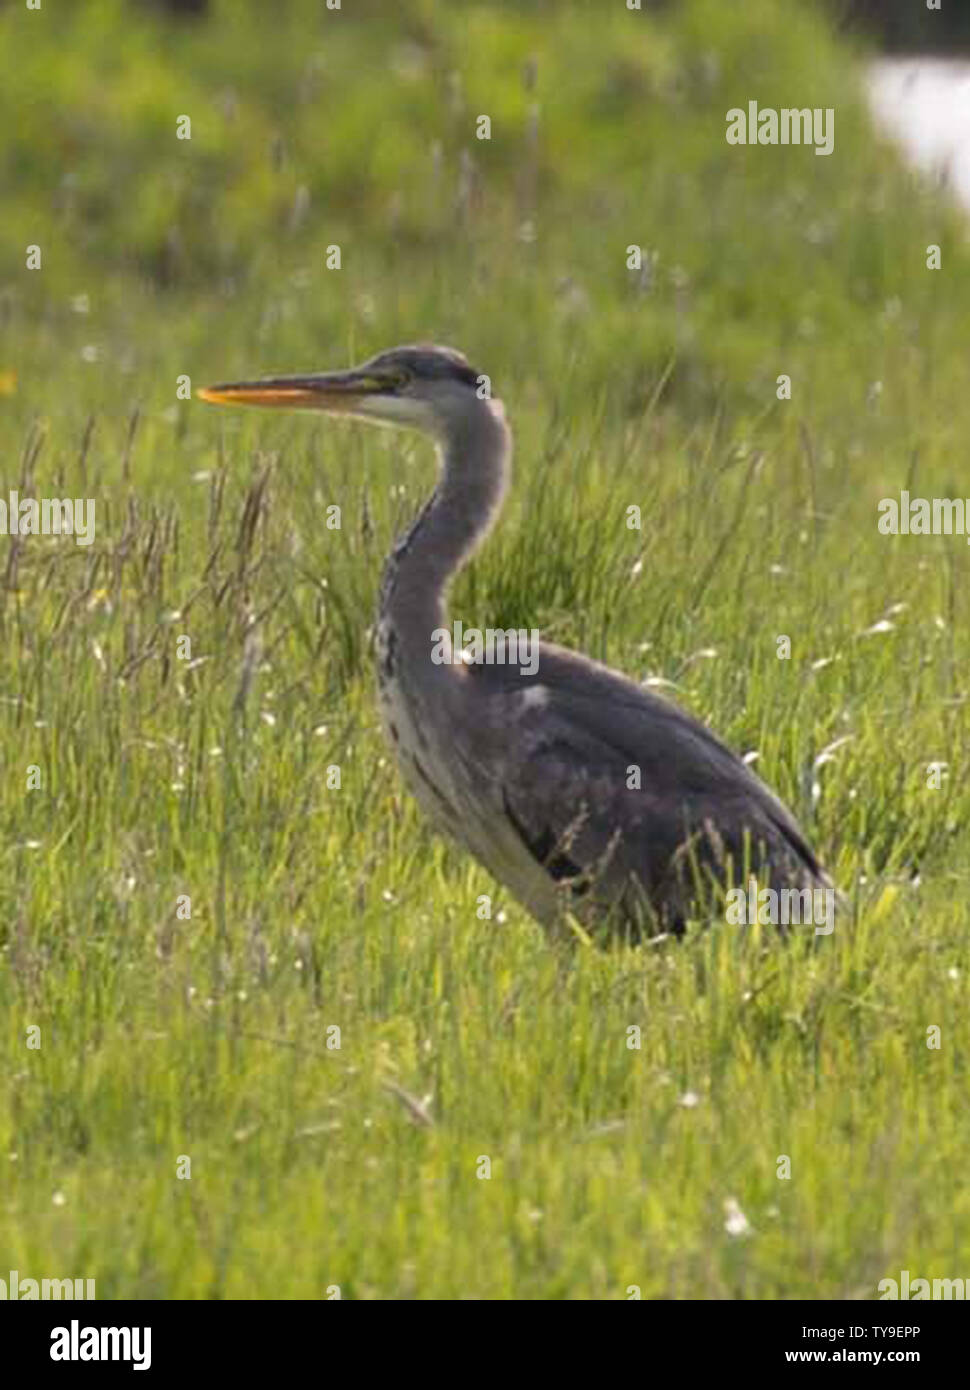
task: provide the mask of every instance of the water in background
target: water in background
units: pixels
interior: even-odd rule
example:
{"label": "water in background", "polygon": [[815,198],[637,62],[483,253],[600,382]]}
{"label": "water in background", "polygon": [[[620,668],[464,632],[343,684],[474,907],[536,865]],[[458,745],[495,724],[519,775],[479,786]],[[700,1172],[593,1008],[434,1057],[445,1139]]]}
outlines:
{"label": "water in background", "polygon": [[902,147],[916,165],[937,176],[970,211],[970,62],[920,59],[880,60],[870,68],[868,87],[871,106],[877,121]]}

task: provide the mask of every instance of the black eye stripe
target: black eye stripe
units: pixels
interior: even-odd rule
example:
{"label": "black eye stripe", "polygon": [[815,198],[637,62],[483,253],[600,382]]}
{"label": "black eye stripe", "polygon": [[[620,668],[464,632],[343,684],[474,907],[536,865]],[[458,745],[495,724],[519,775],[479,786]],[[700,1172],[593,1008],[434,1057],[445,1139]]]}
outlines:
{"label": "black eye stripe", "polygon": [[388,388],[399,390],[422,380],[449,379],[461,382],[477,388],[479,374],[461,355],[445,349],[417,347],[399,349],[390,354],[382,354],[365,364],[364,369],[372,369],[382,374]]}

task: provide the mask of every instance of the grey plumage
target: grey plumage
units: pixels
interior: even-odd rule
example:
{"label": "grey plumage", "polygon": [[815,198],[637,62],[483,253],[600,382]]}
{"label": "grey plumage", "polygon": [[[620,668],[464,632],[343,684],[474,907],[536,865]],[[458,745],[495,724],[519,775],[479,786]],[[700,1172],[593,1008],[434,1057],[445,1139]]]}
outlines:
{"label": "grey plumage", "polygon": [[555,928],[568,912],[592,931],[605,926],[635,934],[681,930],[690,916],[710,910],[728,885],[746,882],[749,871],[774,888],[817,889],[831,885],[790,813],[766,786],[706,728],[678,707],[586,657],[543,642],[534,673],[515,665],[433,661],[433,634],[450,628],[445,606],[448,582],[490,530],[505,492],[512,443],[500,403],[483,397],[482,378],[458,352],[433,346],[396,348],[349,372],[271,379],[212,388],[206,399],[315,408],[422,429],[436,438],[442,462],[438,486],[406,537],[396,545],[384,569],[377,634],[377,669],[382,720],[410,789],[441,830],[459,841],[542,922]]}

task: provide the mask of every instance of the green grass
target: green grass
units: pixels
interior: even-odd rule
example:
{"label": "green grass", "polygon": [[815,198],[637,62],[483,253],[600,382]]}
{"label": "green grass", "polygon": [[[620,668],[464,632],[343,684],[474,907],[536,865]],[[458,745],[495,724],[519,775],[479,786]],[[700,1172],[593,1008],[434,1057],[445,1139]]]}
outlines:
{"label": "green grass", "polygon": [[[0,367],[4,490],[97,499],[97,540],[0,539],[0,1275],[96,1277],[100,1297],[392,1297],[646,1297],[873,1297],[882,1276],[960,1276],[970,1254],[970,1199],[965,1186],[970,845],[967,547],[962,537],[880,537],[875,504],[906,486],[921,496],[964,496],[970,255],[964,223],[873,138],[858,89],[858,55],[834,46],[807,5],[693,0],[659,16],[600,5],[357,3],[329,16],[318,3],[214,4],[211,21],[170,27],[110,0],[72,10],[1,8],[4,224],[0,255]],[[405,793],[376,725],[369,632],[382,556],[431,484],[433,457],[415,440],[306,417],[220,413],[176,397],[176,382],[329,367],[426,335],[462,348],[491,377],[516,429],[516,483],[501,530],[454,589],[453,610],[469,626],[535,626],[642,679],[660,675],[779,789],[859,910],[814,952],[714,931],[674,949],[557,946],[462,853],[434,837]],[[836,153],[726,146],[725,111],[754,97],[764,105],[835,106]],[[629,243],[657,254],[652,279],[625,269]],[[728,1199],[748,1215],[747,1237],[724,1230]],[[943,790],[927,789],[931,761],[950,764]],[[927,244],[943,246],[943,271],[925,270]],[[775,400],[778,374],[793,376],[794,400]],[[492,142],[473,138],[478,114],[492,116]],[[42,246],[43,270],[24,269],[27,245]]]}

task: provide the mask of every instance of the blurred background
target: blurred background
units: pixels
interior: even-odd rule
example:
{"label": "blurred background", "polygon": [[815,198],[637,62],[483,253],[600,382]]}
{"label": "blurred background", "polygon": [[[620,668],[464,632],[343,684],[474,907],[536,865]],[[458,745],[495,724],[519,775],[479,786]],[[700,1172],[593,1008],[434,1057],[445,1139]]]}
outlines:
{"label": "blurred background", "polygon": [[[872,350],[870,326],[854,311],[899,296],[897,247],[943,235],[870,130],[860,43],[937,49],[958,41],[969,23],[952,4],[939,14],[894,0],[755,0],[738,7],[707,0],[625,3],[432,4],[431,0],[358,0],[333,11],[321,0],[281,0],[271,15],[256,0],[93,0],[34,13],[14,2],[0,4],[4,64],[2,176],[5,234],[0,256],[0,368],[20,383],[7,418],[21,423],[37,410],[85,412],[124,399],[187,419],[188,405],[173,402],[175,374],[227,377],[241,370],[325,366],[390,342],[428,335],[455,342],[526,391],[538,373],[565,377],[580,358],[585,385],[636,403],[652,389],[648,378],[675,359],[664,390],[696,411],[723,397],[763,399],[764,349],[773,340],[811,381],[831,372],[816,408],[842,411],[847,367]],[[836,106],[839,130],[833,159],[729,152],[723,141],[724,111],[755,96],[764,105]],[[43,271],[25,272],[25,247],[42,246]],[[922,273],[907,288],[907,306],[930,288]],[[628,271],[626,247],[642,247],[643,269]],[[491,139],[475,138],[480,114],[491,119]],[[340,247],[340,270],[327,268],[327,247]],[[191,138],[177,138],[180,117],[190,120]],[[888,197],[902,206],[883,217]]]}
{"label": "blurred background", "polygon": [[[0,491],[96,499],[95,545],[49,535],[0,538],[0,1077],[5,1259],[22,1271],[97,1276],[99,1297],[313,1296],[337,1282],[349,1297],[627,1297],[862,1297],[899,1269],[953,1274],[968,1250],[966,1060],[969,907],[968,548],[962,536],[880,536],[876,508],[886,496],[966,497],[970,265],[964,197],[966,7],[878,0],[516,0],[71,0],[0,1]],[[750,760],[790,806],[862,916],[808,966],[793,948],[770,963],[722,931],[673,951],[558,952],[517,905],[498,897],[487,925],[478,910],[495,885],[416,814],[376,727],[369,648],[381,560],[432,485],[432,452],[411,437],[293,413],[212,411],[191,390],[241,376],[331,368],[425,337],[462,349],[505,403],[516,438],[515,480],[500,529],[455,586],[453,612],[469,625],[536,628],[669,691]],[[726,145],[726,111],[759,106],[835,109],[835,149]],[[495,1184],[474,1179],[481,1152],[497,1154]],[[23,1023],[44,1027],[44,1051],[25,1053]],[[795,1154],[796,1182],[777,1181],[777,1154]],[[191,1154],[199,1181],[172,1178],[180,1154]],[[928,1051],[926,1024],[939,1020],[947,1046]],[[630,1022],[643,1027],[643,1051],[626,1050]]]}

